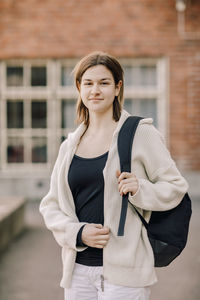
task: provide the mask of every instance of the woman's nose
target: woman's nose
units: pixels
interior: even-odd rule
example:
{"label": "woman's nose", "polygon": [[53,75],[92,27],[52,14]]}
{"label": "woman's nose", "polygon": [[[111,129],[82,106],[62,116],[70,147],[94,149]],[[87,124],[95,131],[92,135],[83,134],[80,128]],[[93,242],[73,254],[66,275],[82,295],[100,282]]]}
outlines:
{"label": "woman's nose", "polygon": [[94,84],[92,87],[91,93],[94,94],[98,94],[100,91],[98,84]]}

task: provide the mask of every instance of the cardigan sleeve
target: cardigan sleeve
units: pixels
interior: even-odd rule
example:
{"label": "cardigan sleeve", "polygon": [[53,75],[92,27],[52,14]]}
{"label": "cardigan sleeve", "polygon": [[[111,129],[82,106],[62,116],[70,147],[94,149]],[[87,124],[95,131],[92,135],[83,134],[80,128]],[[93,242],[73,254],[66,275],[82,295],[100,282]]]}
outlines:
{"label": "cardigan sleeve", "polygon": [[86,246],[87,248],[87,245],[83,243],[82,238],[82,232],[84,228],[85,225],[83,225],[80,229],[77,236],[76,245],[78,246],[82,246],[82,247]]}
{"label": "cardigan sleeve", "polygon": [[68,215],[61,210],[58,200],[58,172],[59,166],[63,157],[63,153],[65,146],[64,148],[63,143],[60,148],[58,156],[52,172],[50,184],[50,189],[48,193],[42,200],[40,204],[39,210],[43,217],[45,222],[46,227],[52,232],[58,244],[62,247],[66,246],[73,249],[77,251],[83,251],[88,247],[77,246],[76,243],[77,235],[81,227],[87,223],[79,222],[77,216]]}
{"label": "cardigan sleeve", "polygon": [[[147,178],[138,178],[139,184],[138,192],[132,196],[129,192],[129,201],[134,205],[144,210],[157,211],[163,211],[171,209],[177,206],[181,201],[188,189],[188,185],[186,181],[180,173],[167,148],[166,148],[164,139],[158,130],[152,124],[143,124],[138,131],[134,141],[133,147],[137,147],[137,143],[141,143],[140,153],[141,161],[147,175]],[[134,148],[132,152],[134,154]]]}

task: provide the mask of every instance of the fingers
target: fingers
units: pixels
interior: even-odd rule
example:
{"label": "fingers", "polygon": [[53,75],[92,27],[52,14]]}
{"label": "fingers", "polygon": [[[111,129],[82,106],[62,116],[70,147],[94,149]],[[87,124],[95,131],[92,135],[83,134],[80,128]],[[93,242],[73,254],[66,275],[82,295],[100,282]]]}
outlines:
{"label": "fingers", "polygon": [[97,248],[101,248],[105,247],[108,241],[110,236],[109,235],[109,234],[105,235],[100,235],[95,237],[93,243],[93,247]]}
{"label": "fingers", "polygon": [[108,241],[110,236],[109,235],[109,234],[105,235],[100,235],[96,237],[96,240],[100,241],[100,240],[104,241]]}
{"label": "fingers", "polygon": [[85,225],[83,230],[82,233],[82,241],[87,245],[91,247],[95,247],[95,249],[98,245],[98,248],[103,248],[107,243],[109,239],[109,228],[100,224],[89,224]]}
{"label": "fingers", "polygon": [[134,178],[127,178],[129,179],[125,179],[121,180],[118,186],[119,187],[119,191],[121,189],[122,185],[127,184],[134,182]]}
{"label": "fingers", "polygon": [[95,227],[100,229],[104,227],[103,226],[102,224],[93,224],[94,226]]}
{"label": "fingers", "polygon": [[99,230],[99,234],[104,235],[108,234],[110,230],[109,229],[108,227],[103,227]]}
{"label": "fingers", "polygon": [[95,248],[103,249],[106,245],[108,241],[101,240],[103,241],[99,241],[98,244],[96,244]]}
{"label": "fingers", "polygon": [[134,173],[124,172],[120,173],[120,172],[118,169],[116,172],[116,176],[118,179],[118,186],[121,197],[123,194],[127,194],[129,192],[133,195],[135,194],[138,189],[139,185],[138,180]]}
{"label": "fingers", "polygon": [[133,195],[135,194],[138,188],[137,184],[133,185],[126,185],[122,186],[122,188],[120,190],[120,194],[122,197],[123,193],[125,195],[129,192]]}
{"label": "fingers", "polygon": [[105,234],[108,234],[110,230],[109,229],[107,226],[103,226],[102,224],[98,224],[92,223],[90,224],[86,224],[88,225],[92,228],[93,228],[96,233],[99,234],[103,234],[101,235]]}
{"label": "fingers", "polygon": [[116,172],[116,177],[118,178],[120,175],[121,173],[118,169]]}
{"label": "fingers", "polygon": [[108,234],[109,232],[109,228],[106,226],[101,225],[103,224],[91,224],[89,225],[94,225],[95,228],[99,229],[99,234]]}
{"label": "fingers", "polygon": [[130,179],[125,179],[121,181],[118,187],[119,189],[120,194],[122,195],[122,193],[126,193],[130,190],[131,191],[136,189],[138,185],[138,183],[136,179],[132,178]]}
{"label": "fingers", "polygon": [[119,183],[121,180],[133,177],[137,177],[132,173],[127,172],[123,172],[119,175],[118,180]]}
{"label": "fingers", "polygon": [[96,243],[94,247],[97,248],[104,248],[106,245],[109,239],[109,235],[105,236],[105,234],[103,237],[101,236],[98,237],[98,241]]}

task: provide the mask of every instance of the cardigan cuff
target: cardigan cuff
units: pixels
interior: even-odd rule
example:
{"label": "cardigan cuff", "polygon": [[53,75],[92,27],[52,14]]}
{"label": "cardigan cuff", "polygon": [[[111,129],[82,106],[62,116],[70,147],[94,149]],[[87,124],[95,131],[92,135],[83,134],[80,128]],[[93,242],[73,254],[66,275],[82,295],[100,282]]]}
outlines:
{"label": "cardigan cuff", "polygon": [[87,247],[87,245],[82,242],[82,233],[83,229],[86,224],[84,224],[80,229],[77,235],[76,246],[79,247]]}

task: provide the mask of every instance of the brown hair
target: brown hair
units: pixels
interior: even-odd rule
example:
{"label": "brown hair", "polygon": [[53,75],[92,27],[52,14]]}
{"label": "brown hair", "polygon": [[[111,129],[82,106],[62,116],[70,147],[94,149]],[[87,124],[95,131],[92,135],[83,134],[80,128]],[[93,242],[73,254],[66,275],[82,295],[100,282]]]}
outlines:
{"label": "brown hair", "polygon": [[[113,76],[116,86],[121,79],[122,85],[118,97],[116,96],[113,102],[113,120],[118,121],[121,115],[124,98],[123,99],[124,81],[123,70],[119,62],[112,56],[106,53],[102,52],[93,52],[82,58],[73,70],[74,74],[75,83],[78,90],[79,89],[84,72],[91,67],[99,65],[103,65],[110,70]],[[81,97],[79,93],[76,110],[77,116],[77,123],[84,122],[88,127],[89,123],[89,112],[87,108],[84,104]]]}

